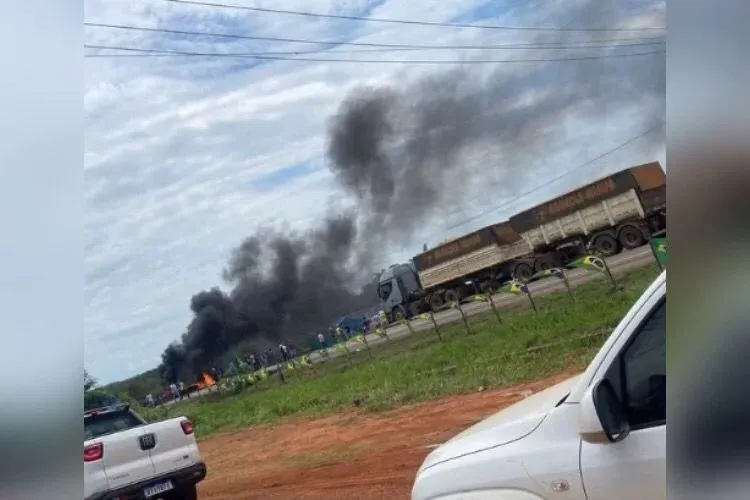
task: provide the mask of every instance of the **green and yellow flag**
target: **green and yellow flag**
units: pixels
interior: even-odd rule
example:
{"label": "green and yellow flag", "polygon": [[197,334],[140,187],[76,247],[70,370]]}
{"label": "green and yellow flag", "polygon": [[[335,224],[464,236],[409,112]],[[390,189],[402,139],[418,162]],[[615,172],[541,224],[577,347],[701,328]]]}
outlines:
{"label": "green and yellow flag", "polygon": [[422,313],[417,316],[417,319],[425,320],[429,321],[430,319],[430,314],[428,313]]}
{"label": "green and yellow flag", "polygon": [[267,379],[268,375],[268,374],[265,368],[264,368],[260,370],[256,372],[255,371],[255,375],[258,380],[263,380]]}
{"label": "green and yellow flag", "polygon": [[300,364],[303,366],[310,366],[312,365],[311,361],[310,356],[306,354],[301,357]]}
{"label": "green and yellow flag", "polygon": [[667,241],[666,237],[659,237],[655,238],[651,238],[650,242],[650,246],[653,254],[657,262],[661,268],[665,268],[668,261],[667,245]]}
{"label": "green and yellow flag", "polygon": [[515,280],[511,280],[500,287],[499,291],[504,293],[519,294],[528,292],[527,286],[523,283],[519,281]]}
{"label": "green and yellow flag", "polygon": [[365,344],[365,339],[363,334],[359,334],[354,337],[354,339],[355,341],[361,344]]}
{"label": "green and yellow flag", "polygon": [[601,258],[597,256],[591,255],[587,255],[574,261],[570,265],[570,267],[581,268],[585,268],[598,271],[604,273],[606,272],[606,268],[605,264]]}

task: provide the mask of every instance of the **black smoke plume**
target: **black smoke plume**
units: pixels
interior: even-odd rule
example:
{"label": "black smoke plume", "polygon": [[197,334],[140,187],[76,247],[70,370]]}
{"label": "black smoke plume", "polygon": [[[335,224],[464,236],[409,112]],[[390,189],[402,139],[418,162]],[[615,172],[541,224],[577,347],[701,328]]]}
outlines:
{"label": "black smoke plume", "polygon": [[[327,155],[330,169],[345,194],[355,201],[353,211],[329,216],[316,229],[292,235],[266,228],[248,237],[234,251],[223,274],[231,289],[227,294],[217,288],[194,295],[190,303],[194,316],[179,344],[169,346],[163,356],[163,369],[169,376],[206,369],[237,346],[246,342],[267,343],[284,339],[304,343],[307,336],[328,326],[337,316],[377,306],[371,272],[387,264],[388,255],[392,248],[420,247],[411,239],[427,220],[440,219],[459,207],[482,185],[497,197],[511,197],[528,174],[528,165],[546,156],[575,133],[575,122],[604,124],[613,112],[631,112],[640,119],[640,130],[661,122],[665,113],[665,55],[655,55],[553,63],[487,66],[467,64],[455,70],[413,78],[404,77],[400,86],[364,87],[350,92],[330,120]],[[617,25],[624,19],[654,12],[656,22],[663,21],[664,3],[636,5],[626,14],[613,0],[593,0],[577,4],[538,22],[559,25],[604,27]],[[664,49],[657,47],[533,52],[518,54],[516,58],[553,58],[622,53]],[[566,33],[540,35],[528,42],[593,42],[613,35]],[[663,135],[658,135],[642,148],[663,144]],[[500,58],[496,52],[477,56]]]}

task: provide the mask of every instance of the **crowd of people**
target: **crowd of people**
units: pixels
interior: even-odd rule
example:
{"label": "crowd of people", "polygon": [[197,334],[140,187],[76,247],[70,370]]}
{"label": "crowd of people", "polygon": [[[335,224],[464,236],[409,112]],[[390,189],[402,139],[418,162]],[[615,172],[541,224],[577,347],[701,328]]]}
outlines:
{"label": "crowd of people", "polygon": [[[287,342],[280,342],[275,350],[269,346],[259,351],[248,351],[238,356],[228,364],[226,370],[220,367],[212,367],[208,372],[216,383],[225,377],[233,376],[239,373],[254,372],[277,364],[294,362],[299,354],[298,349],[294,344]],[[338,342],[351,340],[355,334],[366,334],[373,328],[377,326],[377,315],[373,318],[362,317],[358,330],[353,332],[350,326],[343,324],[328,329],[327,333],[320,332],[315,335],[316,345],[311,345],[312,348],[324,350]],[[159,396],[148,394],[145,399],[145,403],[149,406],[154,406],[169,399],[180,400],[190,396],[191,390],[196,388],[196,384],[187,387],[183,381],[176,381],[169,384]]]}

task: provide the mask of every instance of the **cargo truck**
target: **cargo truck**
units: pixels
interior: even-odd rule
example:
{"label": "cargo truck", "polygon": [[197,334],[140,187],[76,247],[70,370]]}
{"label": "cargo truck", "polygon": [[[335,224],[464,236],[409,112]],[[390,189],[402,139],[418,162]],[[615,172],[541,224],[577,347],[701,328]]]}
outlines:
{"label": "cargo truck", "polygon": [[622,170],[516,214],[505,221],[487,226],[418,254],[408,263],[393,265],[381,274],[377,290],[382,309],[394,320],[430,310],[438,310],[447,302],[459,301],[472,294],[489,290],[512,278],[528,280],[537,272],[554,267],[565,266],[592,249],[607,258],[625,249],[634,249],[647,243],[652,234],[666,229],[666,174],[657,161]]}

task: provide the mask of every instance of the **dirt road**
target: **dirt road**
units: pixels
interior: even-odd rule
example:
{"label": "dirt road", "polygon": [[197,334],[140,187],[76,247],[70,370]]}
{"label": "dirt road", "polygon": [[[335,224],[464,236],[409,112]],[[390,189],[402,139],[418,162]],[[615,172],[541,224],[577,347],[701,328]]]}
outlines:
{"label": "dirt road", "polygon": [[332,499],[387,500],[408,499],[416,470],[434,445],[440,444],[462,430],[505,407],[533,393],[575,374],[572,370],[547,379],[500,389],[444,398],[436,402],[415,404],[385,413],[370,414],[354,411],[316,419],[298,419],[273,426],[253,428],[210,438],[200,444],[209,471],[208,478],[199,486],[200,498],[219,500],[261,499],[294,500]]}

